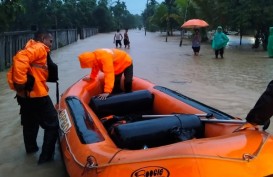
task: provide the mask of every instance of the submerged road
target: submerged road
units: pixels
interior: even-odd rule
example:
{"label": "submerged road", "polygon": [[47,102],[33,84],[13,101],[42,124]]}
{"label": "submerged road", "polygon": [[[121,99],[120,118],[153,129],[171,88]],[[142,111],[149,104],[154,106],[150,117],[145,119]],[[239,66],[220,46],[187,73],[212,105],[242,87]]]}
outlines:
{"label": "submerged road", "polygon": [[[266,87],[269,82],[273,79],[273,60],[267,57],[267,53],[259,50],[252,50],[250,45],[236,46],[236,37],[232,36],[232,41],[225,51],[224,59],[214,59],[214,53],[209,44],[203,43],[201,47],[200,56],[194,56],[191,48],[191,44],[189,40],[183,40],[183,45],[179,48],[180,36],[168,37],[168,42],[165,42],[165,36],[160,33],[149,33],[145,36],[144,31],[134,30],[130,30],[129,35],[131,43],[131,49],[124,49],[132,56],[134,64],[134,75],[149,80],[155,84],[164,86],[175,90],[190,97],[234,116],[244,118]],[[48,177],[66,177],[64,166],[57,145],[55,160],[45,165],[37,166],[37,161],[40,151],[32,155],[26,155],[23,142],[22,133],[22,127],[20,126],[19,107],[13,98],[15,95],[8,87],[6,81],[6,72],[0,72],[0,85],[1,89],[0,96],[0,137],[1,141],[0,148],[0,177],[8,176],[13,177],[27,177],[31,176]],[[99,34],[64,47],[52,52],[52,58],[59,65],[60,94],[76,81],[91,71],[88,69],[81,69],[77,57],[81,52],[90,51],[99,48],[114,48],[113,39],[114,33],[106,33],[104,34]],[[55,90],[55,84],[49,84],[51,97],[56,103]],[[41,147],[43,133],[39,132],[39,146]],[[272,124],[269,131],[273,132]]]}

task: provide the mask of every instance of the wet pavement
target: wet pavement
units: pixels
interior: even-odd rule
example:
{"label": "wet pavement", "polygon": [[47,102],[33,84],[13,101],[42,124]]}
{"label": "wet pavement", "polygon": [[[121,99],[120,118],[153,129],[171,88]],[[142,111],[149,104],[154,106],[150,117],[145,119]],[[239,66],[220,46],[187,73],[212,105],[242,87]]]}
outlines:
{"label": "wet pavement", "polygon": [[[229,45],[225,50],[224,59],[215,59],[213,50],[211,48],[209,43],[202,43],[200,55],[195,57],[191,48],[190,40],[184,39],[181,47],[179,46],[180,40],[180,35],[168,37],[168,42],[165,42],[165,35],[160,33],[149,33],[145,36],[144,31],[134,30],[130,30],[129,35],[131,43],[131,49],[124,49],[132,56],[134,63],[134,75],[148,80],[156,84],[170,88],[206,104],[221,110],[234,116],[244,118],[248,112],[250,110],[273,77],[273,60],[268,58],[266,52],[258,49],[254,50],[250,48],[253,38],[247,36],[243,40],[243,46],[238,46],[238,37],[234,36],[227,36],[231,39]],[[14,92],[10,91],[6,83],[6,72],[0,72],[0,85],[1,89],[0,98],[0,126],[1,124],[0,135],[1,142],[0,149],[0,176],[23,177],[35,176],[44,177],[66,177],[65,170],[57,146],[56,151],[55,161],[41,166],[36,165],[40,150],[37,154],[29,155],[25,154],[19,115],[19,108],[14,98]],[[114,48],[113,39],[114,33],[106,33],[104,34],[99,34],[64,47],[52,52],[52,58],[59,65],[60,93],[61,93],[76,81],[91,71],[88,69],[81,69],[77,57],[82,52],[87,51],[91,51],[98,48]],[[55,88],[55,84],[49,84],[51,98],[56,103]],[[41,148],[42,139],[42,135],[40,131],[38,142]],[[269,132],[273,132],[272,124]]]}

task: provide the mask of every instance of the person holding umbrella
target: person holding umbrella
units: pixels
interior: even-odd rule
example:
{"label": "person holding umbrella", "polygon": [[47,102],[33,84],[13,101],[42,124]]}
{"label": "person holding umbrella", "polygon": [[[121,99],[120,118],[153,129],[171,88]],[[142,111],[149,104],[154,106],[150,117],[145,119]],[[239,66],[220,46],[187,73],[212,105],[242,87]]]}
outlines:
{"label": "person holding umbrella", "polygon": [[[195,56],[199,55],[201,40],[201,38],[198,27],[199,28],[201,28],[209,26],[209,24],[205,21],[201,19],[191,19],[187,21],[182,24],[181,28],[193,29],[194,31],[194,33],[192,37],[192,48]],[[181,47],[182,41],[182,35],[181,38],[180,45]]]}
{"label": "person holding umbrella", "polygon": [[223,30],[221,26],[218,26],[213,38],[212,45],[212,47],[215,51],[215,58],[218,58],[219,52],[222,59],[223,57],[224,59],[223,53],[224,55],[224,48],[227,44],[229,40],[229,39],[223,32]]}
{"label": "person holding umbrella", "polygon": [[192,37],[192,48],[195,56],[198,56],[199,54],[201,41],[201,37],[199,33],[199,29],[194,29],[194,33]]}

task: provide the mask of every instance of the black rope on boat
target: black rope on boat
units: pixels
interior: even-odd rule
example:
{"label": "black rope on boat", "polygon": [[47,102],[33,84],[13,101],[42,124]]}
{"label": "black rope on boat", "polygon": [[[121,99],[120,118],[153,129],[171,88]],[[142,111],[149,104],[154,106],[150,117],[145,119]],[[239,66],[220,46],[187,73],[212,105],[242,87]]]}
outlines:
{"label": "black rope on boat", "polygon": [[109,161],[108,163],[112,163],[111,162],[114,158],[119,152],[123,151],[123,149],[121,149],[117,151],[112,157]]}
{"label": "black rope on boat", "polygon": [[96,158],[93,156],[91,155],[87,157],[87,161],[84,167],[83,171],[81,175],[83,176],[88,169],[89,168],[91,168],[98,165],[97,162]]}

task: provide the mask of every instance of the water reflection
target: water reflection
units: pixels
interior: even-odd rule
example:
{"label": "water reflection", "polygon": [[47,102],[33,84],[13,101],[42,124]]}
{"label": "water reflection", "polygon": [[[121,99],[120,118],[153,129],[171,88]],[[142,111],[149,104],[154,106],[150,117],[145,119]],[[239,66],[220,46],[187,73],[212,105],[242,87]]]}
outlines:
{"label": "water reflection", "polygon": [[[229,46],[238,46],[240,43],[240,36],[236,35],[228,35],[229,40],[228,45]],[[250,45],[254,44],[255,40],[255,38],[250,36],[243,36],[241,42],[242,45]]]}

